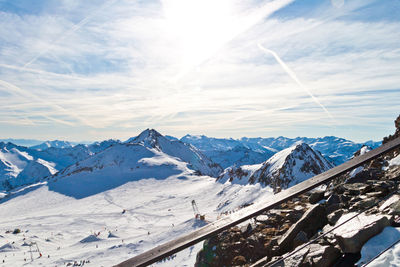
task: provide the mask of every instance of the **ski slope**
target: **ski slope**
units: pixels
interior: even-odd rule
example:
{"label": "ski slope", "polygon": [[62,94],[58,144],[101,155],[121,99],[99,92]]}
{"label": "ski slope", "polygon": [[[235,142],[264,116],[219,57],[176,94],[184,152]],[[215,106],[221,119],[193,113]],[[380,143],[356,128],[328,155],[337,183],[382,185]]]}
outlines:
{"label": "ski slope", "polygon": [[[59,181],[42,182],[14,192],[9,196],[0,200],[0,266],[63,266],[69,263],[88,261],[84,266],[111,266],[162,243],[166,242],[203,225],[202,221],[195,221],[190,201],[195,200],[201,212],[205,214],[207,220],[214,221],[221,212],[233,210],[239,206],[269,197],[273,193],[267,188],[262,189],[259,185],[248,185],[244,186],[218,183],[214,178],[203,176],[195,176],[187,172],[176,175],[172,175],[165,179],[144,179],[128,182],[120,186],[82,198],[72,197],[53,190],[51,184]],[[166,261],[161,265],[174,266],[193,266],[196,255],[202,244],[196,246],[181,252],[172,260]],[[34,245],[31,259],[29,243],[38,243],[42,258]],[[18,235],[10,233],[16,228],[22,229]]]}

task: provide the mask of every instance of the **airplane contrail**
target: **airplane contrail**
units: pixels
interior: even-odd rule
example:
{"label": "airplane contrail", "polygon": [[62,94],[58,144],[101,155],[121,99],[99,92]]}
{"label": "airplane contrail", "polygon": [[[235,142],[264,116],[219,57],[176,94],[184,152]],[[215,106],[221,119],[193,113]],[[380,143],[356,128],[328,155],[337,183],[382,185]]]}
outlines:
{"label": "airplane contrail", "polygon": [[22,68],[24,69],[28,66],[34,62],[39,58],[45,54],[51,49],[53,45],[63,40],[70,35],[75,32],[83,26],[93,17],[99,12],[105,8],[110,6],[115,2],[118,0],[111,0],[109,1],[108,1],[93,12],[80,21],[80,22],[76,24],[72,27],[59,38],[57,39],[53,42],[45,49],[25,64],[24,64]]}
{"label": "airplane contrail", "polygon": [[275,52],[262,46],[262,45],[258,43],[258,47],[263,51],[267,53],[272,54],[273,56],[276,60],[291,78],[296,82],[298,86],[304,90],[313,100],[315,103],[319,105],[332,120],[336,122],[334,118],[330,112],[327,109],[311,92],[308,88],[304,86],[302,82],[298,79],[296,74],[291,70]]}

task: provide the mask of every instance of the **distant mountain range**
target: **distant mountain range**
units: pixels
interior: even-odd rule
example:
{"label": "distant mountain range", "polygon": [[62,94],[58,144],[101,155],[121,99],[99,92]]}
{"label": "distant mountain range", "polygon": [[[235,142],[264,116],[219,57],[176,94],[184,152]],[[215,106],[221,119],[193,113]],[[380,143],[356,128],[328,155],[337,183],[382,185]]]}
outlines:
{"label": "distant mountain range", "polygon": [[[273,138],[261,138],[221,139],[201,136],[186,135],[180,139],[170,136],[163,136],[155,130],[147,129],[137,136],[130,138],[124,142],[117,140],[108,140],[87,145],[81,144],[76,145],[67,141],[47,141],[37,145],[29,147],[21,146],[10,143],[0,142],[0,189],[6,190],[14,187],[39,181],[44,178],[53,176],[58,172],[58,176],[81,170],[78,166],[84,162],[87,169],[96,169],[96,166],[86,166],[89,162],[98,160],[97,157],[103,157],[109,159],[109,163],[103,161],[102,166],[110,166],[125,156],[117,150],[126,151],[126,146],[141,146],[141,153],[150,150],[152,157],[158,158],[160,152],[185,164],[187,168],[193,171],[198,175],[205,175],[218,178],[222,173],[234,170],[238,170],[240,166],[253,170],[252,176],[247,177],[251,183],[258,182],[271,185],[274,178],[257,173],[266,173],[255,168],[256,164],[268,165],[268,159],[273,160],[286,151],[301,144],[309,144],[300,146],[310,154],[321,155],[331,162],[326,164],[325,159],[321,159],[322,165],[317,171],[323,171],[332,166],[340,164],[350,159],[356,151],[366,144],[373,148],[379,146],[380,142],[371,141],[361,144],[337,137],[309,138],[300,137],[291,139],[283,137]],[[144,157],[139,157],[137,161],[126,163],[134,166]],[[129,153],[140,153],[131,149]],[[316,155],[313,160],[319,160]],[[312,176],[314,172],[307,172]]]}
{"label": "distant mountain range", "polygon": [[[224,168],[235,164],[239,166],[246,164],[255,164],[263,162],[277,152],[300,143],[305,143],[315,150],[319,151],[322,155],[334,164],[339,165],[349,160],[357,150],[358,150],[364,145],[374,148],[380,146],[381,142],[369,141],[362,143],[357,143],[341,138],[330,136],[315,138],[300,137],[294,138],[281,137],[273,138],[247,138],[235,139],[213,138],[205,136],[186,135],[179,140],[193,145],[198,148],[213,161],[220,164]],[[241,154],[245,156],[240,157]]]}

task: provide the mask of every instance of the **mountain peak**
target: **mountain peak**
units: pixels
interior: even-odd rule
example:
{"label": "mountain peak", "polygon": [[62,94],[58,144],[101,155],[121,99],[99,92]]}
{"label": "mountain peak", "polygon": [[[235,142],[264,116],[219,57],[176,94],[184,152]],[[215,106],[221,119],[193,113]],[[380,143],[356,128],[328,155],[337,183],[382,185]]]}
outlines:
{"label": "mountain peak", "polygon": [[160,148],[160,139],[165,139],[165,141],[167,140],[164,136],[154,129],[149,129],[149,128],[141,132],[137,137],[133,138],[130,138],[127,142],[127,143],[134,144],[141,144],[148,147],[161,149]]}
{"label": "mountain peak", "polygon": [[250,178],[249,181],[253,183],[258,182],[264,185],[268,185],[276,189],[277,187],[286,188],[303,181],[313,176],[328,170],[334,166],[324,158],[320,153],[315,151],[306,143],[298,143],[277,153],[263,163],[261,168],[255,172]]}

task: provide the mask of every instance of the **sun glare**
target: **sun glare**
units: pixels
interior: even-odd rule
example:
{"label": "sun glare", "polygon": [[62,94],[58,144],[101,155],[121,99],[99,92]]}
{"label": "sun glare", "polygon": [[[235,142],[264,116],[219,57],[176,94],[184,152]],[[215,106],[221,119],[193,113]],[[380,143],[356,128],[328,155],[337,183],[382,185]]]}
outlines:
{"label": "sun glare", "polygon": [[167,32],[175,38],[182,53],[181,63],[183,68],[188,68],[193,67],[201,63],[217,51],[222,45],[228,41],[234,30],[234,16],[231,1],[223,0],[218,1],[206,0],[199,1],[197,0],[169,0],[163,2],[164,12],[166,23]]}

